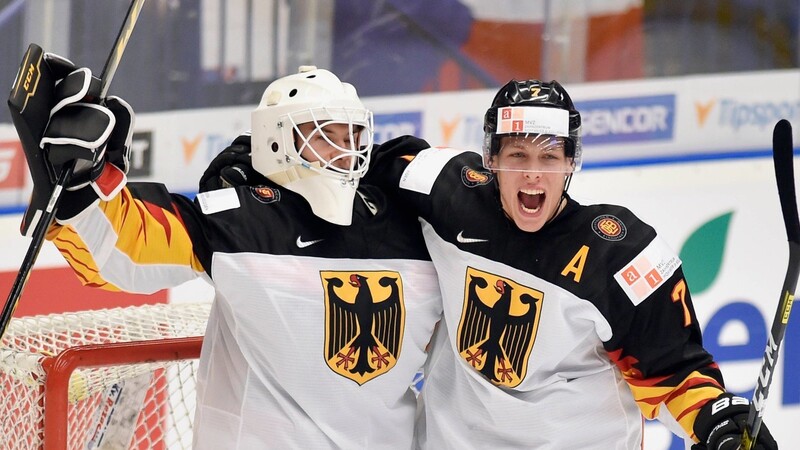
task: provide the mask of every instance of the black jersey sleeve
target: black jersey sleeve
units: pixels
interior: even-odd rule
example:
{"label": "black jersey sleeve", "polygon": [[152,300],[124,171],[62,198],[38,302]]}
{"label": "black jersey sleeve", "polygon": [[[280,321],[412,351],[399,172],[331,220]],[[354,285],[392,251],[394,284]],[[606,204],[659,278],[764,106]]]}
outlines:
{"label": "black jersey sleeve", "polygon": [[653,419],[659,416],[664,406],[688,434],[693,437],[693,425],[700,408],[708,401],[717,398],[724,390],[723,378],[717,364],[703,346],[701,332],[692,302],[691,293],[678,258],[667,246],[651,227],[639,221],[626,210],[625,222],[634,225],[628,230],[630,241],[639,243],[620,251],[610,259],[605,305],[607,309],[603,314],[609,319],[613,335],[604,345],[612,360],[620,369],[645,417]]}

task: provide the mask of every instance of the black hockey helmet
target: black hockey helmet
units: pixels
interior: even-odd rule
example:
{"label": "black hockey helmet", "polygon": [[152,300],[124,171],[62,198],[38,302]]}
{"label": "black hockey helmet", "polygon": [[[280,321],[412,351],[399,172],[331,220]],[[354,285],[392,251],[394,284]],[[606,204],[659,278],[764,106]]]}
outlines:
{"label": "black hockey helmet", "polygon": [[[580,170],[582,158],[581,135],[581,118],[566,90],[556,81],[544,82],[537,80],[516,81],[512,80],[498,91],[485,115],[484,122],[484,137],[483,150],[485,167],[491,169],[490,159],[500,152],[500,137],[516,134],[555,134],[565,140],[565,156],[572,159],[573,171]],[[554,117],[562,114],[546,114],[537,114],[533,120],[525,116],[516,121],[520,125],[512,125],[513,119],[517,117],[511,109],[517,107],[548,108],[567,112],[562,125],[559,119]]]}

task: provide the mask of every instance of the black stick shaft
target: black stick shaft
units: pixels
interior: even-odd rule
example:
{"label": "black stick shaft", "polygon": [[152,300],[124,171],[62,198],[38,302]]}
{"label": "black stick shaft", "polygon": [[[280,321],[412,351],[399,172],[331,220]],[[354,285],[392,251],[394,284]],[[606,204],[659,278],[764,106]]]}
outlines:
{"label": "black stick shaft", "polygon": [[780,347],[784,339],[786,329],[793,302],[798,279],[800,275],[800,220],[798,216],[794,176],[794,160],[791,125],[784,119],[776,124],[773,136],[773,158],[781,207],[789,245],[789,260],[777,310],[773,320],[761,368],[750,407],[741,446],[745,450],[751,450],[755,443],[762,424],[762,418]]}
{"label": "black stick shaft", "polygon": [[145,0],[133,0],[128,9],[125,20],[118,34],[113,48],[107,59],[100,77],[101,81],[100,99],[104,99],[107,95],[108,89],[115,74],[133,30],[137,21]]}
{"label": "black stick shaft", "polygon": [[62,171],[51,196],[47,207],[42,217],[37,223],[32,236],[32,240],[13,285],[11,291],[0,315],[0,339],[4,334],[30,275],[33,266],[42,247],[46,233],[56,213],[63,189],[73,172],[74,164],[67,164]]}

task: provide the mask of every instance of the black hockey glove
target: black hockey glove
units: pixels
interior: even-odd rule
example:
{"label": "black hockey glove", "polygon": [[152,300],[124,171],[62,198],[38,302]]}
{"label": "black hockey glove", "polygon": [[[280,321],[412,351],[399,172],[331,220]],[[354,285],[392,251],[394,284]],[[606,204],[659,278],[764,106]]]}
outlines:
{"label": "black hockey glove", "polygon": [[129,154],[132,134],[133,112],[130,106],[123,100],[117,97],[108,97],[102,104],[86,101],[92,99],[88,92],[92,80],[91,71],[87,68],[81,68],[73,71],[60,81],[56,90],[56,103],[50,113],[50,119],[45,129],[40,145],[54,172],[59,174],[65,164],[75,164],[74,172],[66,190],[77,190],[91,184],[98,197],[106,201],[116,195],[125,183],[129,162]]}
{"label": "black hockey glove", "polygon": [[79,69],[69,60],[60,56],[45,52],[37,44],[31,44],[25,54],[18,70],[18,74],[8,100],[8,104],[15,128],[20,139],[33,184],[29,203],[19,229],[23,235],[29,236],[48,207],[61,167],[54,167],[48,159],[47,154],[40,145],[51,117],[51,111],[64,108],[68,104],[77,102],[98,103],[101,89],[100,80]]}
{"label": "black hockey glove", "polygon": [[231,145],[217,155],[203,174],[199,182],[199,192],[205,192],[224,188],[242,186],[254,186],[266,184],[267,179],[252,167],[251,150],[251,136],[246,133],[236,138]]}
{"label": "black hockey glove", "polygon": [[[741,443],[741,439],[744,432],[749,409],[749,400],[728,393],[723,393],[716,400],[710,401],[702,407],[695,421],[694,431],[700,442],[692,446],[692,450],[737,450]],[[778,446],[766,426],[762,422],[753,450],[777,450]]]}

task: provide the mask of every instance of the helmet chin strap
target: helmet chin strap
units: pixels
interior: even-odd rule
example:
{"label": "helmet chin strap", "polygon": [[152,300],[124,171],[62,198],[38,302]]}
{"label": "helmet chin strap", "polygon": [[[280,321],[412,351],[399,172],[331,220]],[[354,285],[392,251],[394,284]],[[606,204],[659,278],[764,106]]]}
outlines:
{"label": "helmet chin strap", "polygon": [[571,180],[573,173],[571,173],[565,176],[565,185],[560,196],[558,205],[555,209],[551,216],[545,223],[542,227],[546,226],[556,218],[561,211],[566,201],[567,197],[567,193]]}

